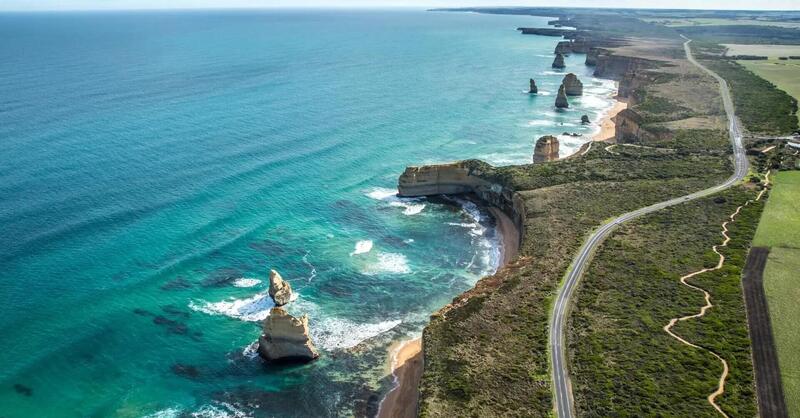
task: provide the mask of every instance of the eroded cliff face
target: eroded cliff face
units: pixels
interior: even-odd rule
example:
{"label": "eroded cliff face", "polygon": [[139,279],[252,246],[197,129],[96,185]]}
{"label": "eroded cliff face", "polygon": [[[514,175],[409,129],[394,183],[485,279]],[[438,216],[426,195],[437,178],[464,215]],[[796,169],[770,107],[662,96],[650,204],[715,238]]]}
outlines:
{"label": "eroded cliff face", "polygon": [[654,68],[657,64],[650,60],[639,58],[609,54],[599,53],[596,59],[594,76],[619,80],[626,74],[649,68]]}
{"label": "eroded cliff face", "polygon": [[309,337],[308,319],[306,314],[299,318],[294,317],[281,308],[276,307],[271,310],[270,314],[263,323],[263,334],[259,339],[258,353],[266,360],[272,362],[307,362],[319,358],[319,353]]}
{"label": "eroded cliff face", "polygon": [[520,241],[524,234],[525,207],[522,197],[514,190],[492,179],[487,172],[493,167],[483,162],[472,160],[443,164],[407,167],[400,177],[398,184],[398,195],[402,197],[414,197],[446,194],[453,195],[473,193],[486,203],[503,211],[513,221],[519,232]]}
{"label": "eroded cliff face", "polygon": [[543,136],[538,139],[535,144],[533,158],[533,163],[539,163],[557,160],[559,157],[559,142],[556,137],[548,135],[549,136]]}
{"label": "eroded cliff face", "polygon": [[615,123],[615,139],[617,143],[642,143],[648,136],[647,132],[641,127],[643,120],[639,114],[630,109],[624,109],[614,117]]}

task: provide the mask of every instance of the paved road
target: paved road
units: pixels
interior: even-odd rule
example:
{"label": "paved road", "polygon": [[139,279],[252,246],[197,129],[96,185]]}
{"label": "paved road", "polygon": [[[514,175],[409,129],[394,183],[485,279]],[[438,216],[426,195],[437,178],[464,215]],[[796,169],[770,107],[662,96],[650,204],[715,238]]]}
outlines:
{"label": "paved road", "polygon": [[570,301],[580,278],[583,274],[595,250],[617,225],[658,210],[713,194],[725,189],[744,178],[748,170],[748,164],[742,144],[742,134],[734,113],[734,108],[727,82],[718,75],[696,61],[689,46],[691,40],[685,38],[684,48],[687,58],[690,62],[715,78],[719,83],[725,111],[729,122],[728,128],[734,152],[734,162],[735,170],[732,176],[722,184],[687,195],[651,205],[622,215],[610,222],[603,225],[591,235],[581,248],[573,261],[565,281],[559,291],[551,318],[549,340],[553,377],[556,411],[559,418],[571,418],[575,416],[572,391],[566,358],[565,341],[565,325],[569,311]]}

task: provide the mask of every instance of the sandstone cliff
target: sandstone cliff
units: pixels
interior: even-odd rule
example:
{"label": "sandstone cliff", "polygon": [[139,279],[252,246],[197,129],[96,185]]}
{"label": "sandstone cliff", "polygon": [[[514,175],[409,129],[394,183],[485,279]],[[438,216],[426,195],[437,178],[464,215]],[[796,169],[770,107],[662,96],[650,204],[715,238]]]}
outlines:
{"label": "sandstone cliff", "polygon": [[582,95],[583,89],[583,84],[574,73],[568,73],[564,78],[562,82],[566,95],[571,96],[578,96]]}
{"label": "sandstone cliff", "polygon": [[557,160],[559,157],[559,142],[556,137],[547,135],[549,136],[543,136],[538,139],[535,144],[533,158],[533,163],[539,163]]}
{"label": "sandstone cliff", "polygon": [[617,143],[639,143],[647,138],[647,133],[641,126],[643,119],[638,113],[630,109],[624,109],[617,114],[614,118],[615,124],[615,139]]}
{"label": "sandstone cliff", "polygon": [[565,86],[562,84],[559,88],[555,102],[556,109],[557,108],[567,108],[570,106],[569,105],[565,91]]}
{"label": "sandstone cliff", "polygon": [[501,210],[513,221],[519,232],[520,241],[524,234],[524,222],[526,213],[522,197],[513,189],[504,185],[500,179],[496,179],[491,176],[492,166],[484,162],[476,160],[469,160],[451,163],[432,165],[407,167],[400,177],[398,184],[398,196],[411,197],[445,194],[464,194],[473,193],[486,203]]}
{"label": "sandstone cliff", "polygon": [[263,334],[259,339],[258,353],[264,359],[271,362],[307,362],[319,358],[319,353],[309,337],[308,320],[306,315],[296,318],[290,315],[285,310],[276,307],[271,310],[270,314],[263,323]]}

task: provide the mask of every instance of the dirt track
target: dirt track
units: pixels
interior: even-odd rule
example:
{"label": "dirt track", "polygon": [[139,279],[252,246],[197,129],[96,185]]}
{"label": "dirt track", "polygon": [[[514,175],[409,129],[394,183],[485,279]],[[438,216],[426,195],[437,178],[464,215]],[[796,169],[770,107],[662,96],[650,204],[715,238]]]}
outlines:
{"label": "dirt track", "polygon": [[776,349],[773,336],[766,297],[763,286],[763,274],[769,251],[767,247],[754,247],[750,249],[743,273],[743,287],[755,369],[758,405],[761,418],[783,418],[788,417],[788,412],[786,407]]}

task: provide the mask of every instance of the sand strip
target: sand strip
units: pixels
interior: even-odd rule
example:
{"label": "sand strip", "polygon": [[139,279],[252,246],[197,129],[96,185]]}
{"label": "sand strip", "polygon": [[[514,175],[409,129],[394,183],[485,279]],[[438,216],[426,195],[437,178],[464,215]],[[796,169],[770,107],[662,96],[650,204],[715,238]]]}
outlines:
{"label": "sand strip", "polygon": [[592,137],[592,141],[606,141],[615,138],[615,122],[613,119],[617,114],[628,107],[628,103],[619,97],[615,97],[616,102],[614,104],[603,117],[600,122],[600,131]]}

